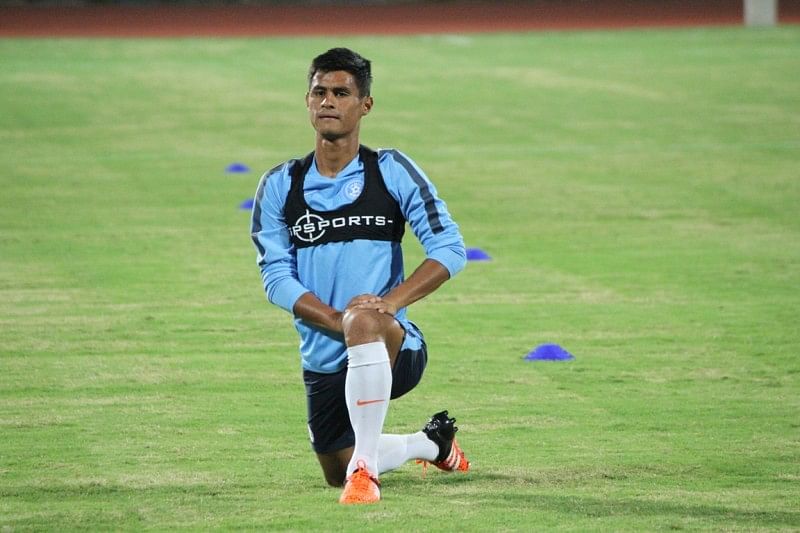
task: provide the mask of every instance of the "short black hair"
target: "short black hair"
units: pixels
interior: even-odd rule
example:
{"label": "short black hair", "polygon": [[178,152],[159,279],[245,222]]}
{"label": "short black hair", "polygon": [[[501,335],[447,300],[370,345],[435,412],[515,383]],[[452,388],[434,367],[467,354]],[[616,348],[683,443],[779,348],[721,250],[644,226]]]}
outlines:
{"label": "short black hair", "polygon": [[314,58],[309,69],[308,76],[308,80],[309,88],[314,75],[318,72],[324,73],[338,71],[345,71],[353,75],[361,97],[369,96],[372,82],[371,67],[371,62],[359,54],[347,48],[333,48]]}

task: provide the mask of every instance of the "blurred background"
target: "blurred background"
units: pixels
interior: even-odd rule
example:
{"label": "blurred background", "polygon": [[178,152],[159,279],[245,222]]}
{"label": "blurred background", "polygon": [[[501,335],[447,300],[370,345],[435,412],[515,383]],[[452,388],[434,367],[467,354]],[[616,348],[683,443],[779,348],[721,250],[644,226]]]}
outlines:
{"label": "blurred background", "polygon": [[[720,25],[746,24],[760,26],[800,22],[800,0],[519,0],[515,1],[399,0],[62,0],[0,0],[0,35],[10,36],[79,35],[214,35],[235,34],[256,35],[400,33],[517,31],[559,28],[589,28]],[[381,20],[380,29],[372,24]]]}

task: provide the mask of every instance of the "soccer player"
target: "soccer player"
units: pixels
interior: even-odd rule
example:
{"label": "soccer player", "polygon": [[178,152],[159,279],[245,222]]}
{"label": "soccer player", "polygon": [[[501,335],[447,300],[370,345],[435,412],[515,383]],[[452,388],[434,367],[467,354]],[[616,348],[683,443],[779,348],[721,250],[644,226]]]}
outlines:
{"label": "soccer player", "polygon": [[[373,108],[371,62],[347,48],[334,48],[314,58],[309,71],[306,104],[316,136],[315,150],[304,158],[290,160],[265,173],[258,186],[253,207],[251,235],[257,250],[257,260],[268,300],[293,314],[299,335],[310,439],[328,484],[344,487],[339,501],[345,504],[378,502],[380,498],[379,474],[396,468],[412,458],[430,462],[445,471],[468,471],[469,464],[455,439],[456,426],[446,410],[434,414],[420,432],[407,435],[381,434],[390,399],[402,396],[418,384],[428,360],[424,335],[406,316],[406,307],[436,290],[443,283],[464,268],[466,260],[463,238],[432,183],[410,158],[395,149],[373,151],[359,143],[360,120]],[[407,222],[427,254],[413,274],[404,280],[401,243]]]}

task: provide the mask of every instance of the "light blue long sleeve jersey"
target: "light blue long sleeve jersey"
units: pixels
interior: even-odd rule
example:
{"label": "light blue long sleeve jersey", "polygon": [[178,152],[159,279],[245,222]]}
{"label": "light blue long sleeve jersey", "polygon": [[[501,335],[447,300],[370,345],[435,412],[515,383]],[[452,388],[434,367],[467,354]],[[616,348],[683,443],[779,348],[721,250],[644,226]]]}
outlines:
{"label": "light blue long sleeve jersey", "polygon": [[[404,280],[402,249],[398,242],[362,239],[297,248],[292,244],[284,216],[284,208],[292,180],[289,169],[299,160],[291,160],[268,172],[262,177],[256,193],[252,215],[251,235],[257,250],[257,260],[268,300],[291,313],[296,302],[303,294],[310,291],[323,302],[341,311],[353,297],[365,293],[384,295]],[[378,167],[389,193],[398,203],[407,222],[424,249],[427,257],[441,263],[452,277],[465,267],[466,256],[463,238],[432,183],[412,160],[397,150],[378,150]],[[357,155],[334,179],[320,175],[314,161],[306,174],[303,188],[305,201],[313,210],[332,211],[349,204],[358,198],[364,186],[364,165]],[[335,373],[346,365],[346,347],[342,336],[295,318],[295,325],[300,337],[300,350],[303,368],[320,373]],[[405,308],[398,311],[396,318],[408,330]]]}

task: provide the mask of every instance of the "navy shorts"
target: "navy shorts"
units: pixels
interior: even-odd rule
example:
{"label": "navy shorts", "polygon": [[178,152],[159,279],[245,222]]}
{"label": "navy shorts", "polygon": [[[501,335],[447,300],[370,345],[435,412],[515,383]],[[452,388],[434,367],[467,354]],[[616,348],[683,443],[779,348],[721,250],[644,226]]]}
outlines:
{"label": "navy shorts", "polygon": [[[330,374],[319,373],[303,369],[303,377],[306,391],[308,428],[312,447],[316,453],[328,453],[354,446],[355,440],[345,399],[345,382],[347,371],[347,366],[340,371]],[[403,324],[406,330],[406,336],[392,371],[392,382],[391,399],[401,397],[415,387],[420,381],[427,363],[427,348],[420,332],[413,324],[407,322]]]}

